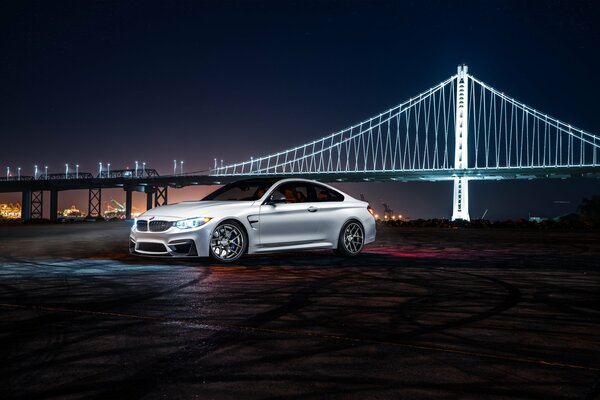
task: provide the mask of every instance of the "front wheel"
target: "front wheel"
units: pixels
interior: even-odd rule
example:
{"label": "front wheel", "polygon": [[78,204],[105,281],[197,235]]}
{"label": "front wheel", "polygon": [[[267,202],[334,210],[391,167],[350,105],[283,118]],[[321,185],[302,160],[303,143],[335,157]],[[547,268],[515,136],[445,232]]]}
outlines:
{"label": "front wheel", "polygon": [[210,257],[219,262],[228,263],[236,261],[246,252],[248,244],[247,236],[244,229],[238,222],[232,221],[225,221],[218,225],[214,230],[211,236],[209,248],[210,253]]}
{"label": "front wheel", "polygon": [[364,230],[361,224],[356,221],[348,221],[342,228],[339,236],[337,249],[335,250],[335,254],[346,257],[353,257],[358,255],[362,251],[364,244]]}

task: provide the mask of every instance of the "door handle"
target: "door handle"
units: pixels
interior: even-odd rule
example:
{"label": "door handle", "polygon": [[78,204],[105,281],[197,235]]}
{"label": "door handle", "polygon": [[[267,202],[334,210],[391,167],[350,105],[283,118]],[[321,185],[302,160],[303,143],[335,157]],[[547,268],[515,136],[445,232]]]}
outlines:
{"label": "door handle", "polygon": [[317,212],[318,210],[319,209],[313,206],[312,206],[308,208],[307,211],[312,212]]}

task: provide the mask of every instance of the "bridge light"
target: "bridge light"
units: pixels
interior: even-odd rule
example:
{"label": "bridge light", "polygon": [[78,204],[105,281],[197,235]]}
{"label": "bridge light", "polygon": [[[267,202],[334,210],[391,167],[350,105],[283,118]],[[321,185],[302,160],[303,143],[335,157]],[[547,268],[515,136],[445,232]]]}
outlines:
{"label": "bridge light", "polygon": [[69,166],[67,162],[65,165],[65,178],[68,179]]}
{"label": "bridge light", "polygon": [[108,163],[107,164],[107,177],[110,177],[110,165],[112,164]]}
{"label": "bridge light", "polygon": [[76,179],[78,179],[78,174],[79,164],[76,164]]}
{"label": "bridge light", "polygon": [[45,179],[48,179],[48,166],[45,166]]}
{"label": "bridge light", "polygon": [[145,172],[145,168],[146,162],[143,162],[142,165],[142,176],[144,176]]}
{"label": "bridge light", "polygon": [[34,167],[34,179],[37,179],[38,170],[38,166],[36,164]]}
{"label": "bridge light", "polygon": [[137,178],[138,174],[138,161],[135,161],[135,175]]}
{"label": "bridge light", "polygon": [[19,167],[17,168],[18,172],[18,179],[20,182],[20,175],[21,167]]}

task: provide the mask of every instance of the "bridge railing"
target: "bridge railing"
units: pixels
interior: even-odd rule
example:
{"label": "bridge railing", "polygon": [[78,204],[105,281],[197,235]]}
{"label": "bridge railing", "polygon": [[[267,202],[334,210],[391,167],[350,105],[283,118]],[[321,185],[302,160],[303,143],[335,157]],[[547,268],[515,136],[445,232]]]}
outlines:
{"label": "bridge railing", "polygon": [[123,178],[146,178],[159,176],[158,172],[155,169],[147,168],[143,170],[141,168],[136,174],[135,170],[125,170],[103,171],[95,175],[91,173],[87,172],[52,173],[48,174],[43,173],[36,175],[38,177],[21,175],[22,176],[6,176],[0,177],[0,182],[5,182],[43,180],[80,180],[100,178],[100,179]]}
{"label": "bridge railing", "polygon": [[12,181],[29,181],[34,180],[34,177],[32,176],[8,176],[10,177],[2,176],[4,177],[0,177],[0,182],[5,181],[3,182]]}
{"label": "bridge railing", "polygon": [[110,171],[106,170],[99,173],[96,177],[99,178],[142,178],[155,177],[159,176],[158,172],[154,169],[148,168],[136,170],[127,169],[123,170],[112,170]]}

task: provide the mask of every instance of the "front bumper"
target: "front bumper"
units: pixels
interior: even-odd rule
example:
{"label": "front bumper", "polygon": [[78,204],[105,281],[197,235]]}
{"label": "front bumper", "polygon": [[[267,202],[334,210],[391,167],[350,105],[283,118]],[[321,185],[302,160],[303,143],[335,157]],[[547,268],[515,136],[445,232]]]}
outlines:
{"label": "front bumper", "polygon": [[197,229],[183,231],[173,227],[163,232],[139,231],[135,228],[131,230],[129,241],[129,253],[141,256],[168,257],[208,257],[208,250],[212,224],[207,224]]}

